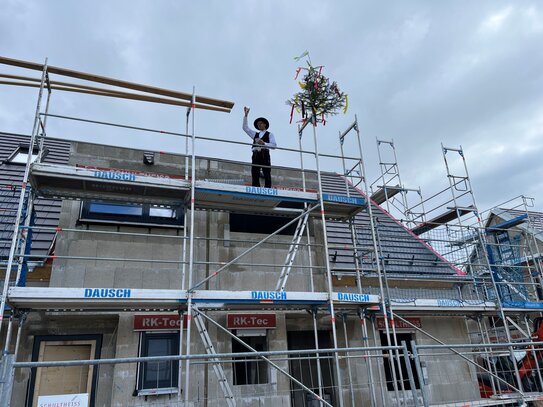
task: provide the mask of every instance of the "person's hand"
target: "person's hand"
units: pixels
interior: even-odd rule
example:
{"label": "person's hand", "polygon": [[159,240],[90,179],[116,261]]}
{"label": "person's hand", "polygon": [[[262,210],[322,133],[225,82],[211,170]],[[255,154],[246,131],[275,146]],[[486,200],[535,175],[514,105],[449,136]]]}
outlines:
{"label": "person's hand", "polygon": [[257,139],[256,142],[257,144],[261,145],[265,145],[265,142],[261,139]]}
{"label": "person's hand", "polygon": [[244,107],[244,111],[245,117],[247,117],[250,110],[250,108],[248,107]]}

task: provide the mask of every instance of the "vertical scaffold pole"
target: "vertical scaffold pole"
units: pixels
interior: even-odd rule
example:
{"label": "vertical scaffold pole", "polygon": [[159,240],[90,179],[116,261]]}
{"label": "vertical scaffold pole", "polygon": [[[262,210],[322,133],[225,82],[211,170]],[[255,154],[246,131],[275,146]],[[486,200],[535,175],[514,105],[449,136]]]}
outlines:
{"label": "vertical scaffold pole", "polygon": [[[385,396],[386,378],[384,383],[383,378],[383,374],[382,370],[378,364],[377,369],[377,370],[379,378],[381,402],[381,405],[384,406],[388,403],[386,403],[387,400]],[[374,347],[378,347],[377,340],[377,335],[375,327],[375,315],[371,315],[371,323],[373,339],[373,345]]]}
{"label": "vertical scaffold pole", "polygon": [[[6,375],[7,379],[7,383],[4,383],[5,394],[2,395],[2,399],[6,402],[8,407],[11,405],[11,397],[13,389],[13,382],[15,373],[15,369],[12,367],[8,375]],[[24,313],[19,316],[19,320],[17,333],[15,346],[13,356],[13,362],[16,362],[17,357],[20,345],[20,340],[22,335],[21,335],[24,323],[26,320],[26,313]]]}
{"label": "vertical scaffold pole", "polygon": [[[306,183],[305,170],[304,166],[302,142],[303,129],[304,129],[307,123],[306,121],[303,126],[298,126],[298,136],[300,155],[300,162],[302,174],[302,186],[304,193],[307,188]],[[308,258],[309,267],[310,273],[310,282],[311,292],[314,292],[314,278],[312,264],[312,260],[310,242],[310,232],[309,228],[310,224],[309,222],[305,229],[306,236],[307,240]],[[304,208],[306,209],[308,208],[307,203],[304,203]]]}
{"label": "vertical scaffold pole", "polygon": [[[331,317],[331,322],[334,348],[338,349],[338,347],[335,312],[332,297],[333,292],[332,285],[331,268],[328,253],[328,244],[326,223],[325,210],[323,198],[321,173],[320,172],[319,159],[318,144],[316,130],[316,125],[317,123],[314,111],[310,118],[312,122],[314,144],[315,148],[316,168],[318,182],[319,200],[322,226],[323,230],[324,252],[326,271],[327,284],[329,300],[329,310]],[[339,407],[343,407],[344,403],[342,389],[342,378],[341,374],[338,354],[336,352],[334,356],[336,375],[336,381],[338,388],[338,393]]]}
{"label": "vertical scaffold pole", "polygon": [[[304,193],[307,189],[303,156],[302,136],[306,123],[302,126],[298,126],[298,136],[300,156],[300,163],[302,174],[302,186]],[[314,292],[314,279],[312,263],[312,255],[310,243],[310,236],[309,223],[305,229],[307,241],[307,248],[308,262],[310,273],[310,286],[311,292]],[[321,365],[320,360],[320,355],[317,351],[316,356],[317,373],[318,389],[318,395],[322,398],[324,397]],[[319,349],[319,345],[317,321],[318,310],[314,308],[310,310],[312,318],[315,347],[316,351]],[[307,203],[304,203],[304,208],[307,209]]]}
{"label": "vertical scaffold pole", "polygon": [[[318,386],[318,393],[319,397],[324,398],[323,388],[322,373],[320,359],[320,353],[317,352],[315,355],[316,357],[317,372]],[[315,307],[308,311],[311,313],[313,322],[313,327],[315,346],[315,350],[318,351],[319,349],[318,331],[317,326],[317,317],[318,311],[316,307]]]}
{"label": "vertical scaffold pole", "polygon": [[[375,390],[372,358],[370,351],[365,351],[365,358],[368,368],[368,379],[369,383],[368,387],[370,391],[371,397],[371,406],[376,407],[377,404]],[[366,317],[364,309],[360,309],[359,314],[360,324],[362,332],[362,342],[364,347],[369,347],[369,341],[367,325]]]}
{"label": "vertical scaffold pole", "polygon": [[[24,257],[27,241],[31,235],[32,231],[29,227],[32,219],[32,215],[34,208],[34,202],[35,198],[34,191],[30,191],[26,211],[26,215],[23,224],[22,233],[27,233],[21,245],[20,244],[19,252],[17,273],[15,281],[15,285],[19,286],[21,277],[23,263],[26,259]],[[42,122],[40,113],[38,116],[38,125],[35,142],[38,146],[38,154],[35,162],[42,162],[44,151],[44,141],[46,133],[46,127],[50,102],[51,92],[52,94],[48,72],[45,72],[45,84],[47,88],[47,96],[45,106],[45,110],[43,122]],[[29,148],[30,155],[32,155],[34,145],[32,144]],[[26,274],[23,280],[25,286],[26,284]],[[41,125],[42,136],[39,135]]]}
{"label": "vertical scaffold pole", "polygon": [[[465,173],[465,180],[474,207],[476,212],[478,239],[482,247],[483,257],[490,274],[492,286],[496,294],[496,299],[498,307],[498,313],[500,318],[502,319],[507,340],[510,343],[512,339],[509,327],[503,307],[502,300],[499,293],[497,283],[494,277],[492,270],[486,245],[486,238],[482,232],[484,226],[480,218],[473,192],[465,158],[462,147],[455,149],[445,147],[441,144],[444,159],[453,197],[455,208],[458,208],[457,204],[456,195],[453,190],[455,186],[452,180],[453,177],[450,173],[449,166],[446,157],[447,151],[455,151],[460,155]],[[509,347],[509,354],[514,367],[515,377],[517,381],[518,388],[523,392],[522,381],[517,364],[513,362],[516,360],[514,351],[512,347]],[[460,218],[458,223],[462,225]],[[464,238],[462,232],[462,238]]]}
{"label": "vertical scaffold pole", "polygon": [[[387,340],[389,345],[392,344],[389,323],[389,316],[391,319],[391,323],[394,324],[392,309],[388,312],[389,305],[388,296],[385,292],[383,281],[383,271],[381,266],[380,257],[381,252],[378,243],[378,238],[376,230],[375,220],[373,216],[372,204],[369,193],[366,178],[365,164],[362,160],[360,163],[360,168],[364,182],[364,192],[368,201],[367,208],[370,221],[370,226],[374,253],[376,261],[376,267],[378,278],[381,302],[380,306],[384,317],[384,323]],[[354,128],[357,134],[357,138],[360,158],[362,155],[362,148],[360,136],[360,132],[357,117],[355,114],[355,124]],[[393,385],[397,400],[399,402],[399,396],[395,370],[392,365]],[[393,359],[393,354],[392,350],[388,350],[388,356],[391,364]]]}
{"label": "vertical scaffold pole", "polygon": [[0,304],[0,333],[1,333],[4,314],[6,304],[9,285],[15,252],[20,231],[20,224],[22,212],[24,205],[28,184],[30,165],[32,161],[32,150],[36,137],[38,131],[39,115],[41,107],[41,103],[47,70],[47,60],[46,58],[43,68],[36,109],[32,133],[31,134],[30,147],[22,183],[20,196],[14,224],[12,238],[8,260],[6,268],[4,284]]}
{"label": "vertical scaffold pole", "polygon": [[[349,220],[349,229],[351,233],[351,238],[353,246],[353,250],[355,266],[357,287],[360,294],[362,292],[362,285],[360,271],[360,263],[358,251],[356,231],[356,226],[352,217]],[[342,133],[339,133],[339,138],[341,155],[342,167],[343,171],[342,175],[345,179],[346,192],[347,196],[351,196],[350,195],[349,187],[347,179],[347,172],[345,160],[344,149],[344,141],[345,137],[352,129],[358,126],[356,120],[347,130]],[[360,156],[360,160],[358,164],[359,166],[361,159],[362,161],[362,156]]]}
{"label": "vertical scaffold pole", "polygon": [[[355,406],[355,394],[353,386],[353,379],[351,363],[349,355],[349,352],[346,352],[345,355],[347,363],[347,367],[349,380],[349,387],[351,398],[351,406]],[[341,316],[343,328],[345,347],[348,348],[350,347],[348,339],[347,330],[347,313],[342,313]]]}
{"label": "vertical scaffold pole", "polygon": [[[414,402],[414,407],[419,407],[419,403],[418,396],[416,391],[416,387],[412,370],[408,349],[405,341],[401,341],[402,350],[405,364],[412,394]],[[404,400],[406,406],[407,404],[407,400]]]}
{"label": "vertical scaffold pole", "polygon": [[[195,147],[195,134],[194,130],[195,112],[195,89],[193,86],[193,92],[191,104],[192,114],[192,122],[191,137],[192,141],[191,162],[191,190],[190,213],[189,253],[188,282],[188,287],[192,286],[193,271],[194,259],[193,261],[194,251],[194,227],[195,205],[195,180],[196,176]],[[190,338],[192,321],[192,292],[187,290],[187,321],[186,344],[186,356],[190,355],[190,350],[191,340]],[[187,358],[185,365],[185,377],[184,400],[184,405],[188,406],[189,399],[190,369],[190,359]]]}
{"label": "vertical scaffold pole", "polygon": [[[182,252],[181,290],[185,290],[186,270],[187,235],[187,212],[185,209],[184,212]],[[185,179],[188,179],[189,173],[189,160],[188,156],[189,152],[189,140],[188,136],[189,132],[189,124],[191,111],[192,107],[191,106],[187,108],[185,126],[185,159],[184,157],[185,164],[184,173]],[[180,309],[179,347],[179,354],[181,357],[183,350],[184,312]],[[182,363],[178,363],[178,401],[181,401],[181,391],[183,380],[182,374],[183,372],[183,368]]]}

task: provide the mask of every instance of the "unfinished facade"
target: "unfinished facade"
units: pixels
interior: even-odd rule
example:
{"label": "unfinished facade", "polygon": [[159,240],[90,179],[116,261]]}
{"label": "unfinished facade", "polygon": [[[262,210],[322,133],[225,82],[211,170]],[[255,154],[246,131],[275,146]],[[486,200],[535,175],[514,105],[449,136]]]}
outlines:
{"label": "unfinished facade", "polygon": [[[34,135],[25,136],[3,135],[12,142],[2,152],[2,174],[18,169],[17,176],[1,179],[12,195],[2,195],[11,212],[5,218],[3,257],[6,273],[2,309],[6,316],[3,326],[2,401],[31,406],[70,394],[90,406],[273,406],[501,405],[538,399],[542,391],[538,344],[530,338],[540,305],[540,267],[534,260],[512,266],[502,257],[489,254],[497,247],[504,253],[507,243],[491,241],[489,226],[481,223],[467,174],[448,173],[451,184],[444,192],[445,200],[429,210],[432,200],[411,206],[403,199],[404,218],[385,206],[395,195],[409,192],[399,183],[391,186],[384,175],[371,194],[367,185],[357,120],[341,134],[337,173],[320,170],[316,128],[309,119],[300,129],[300,168],[274,168],[273,188],[250,187],[250,164],[198,156],[198,136],[185,132],[190,154],[180,155],[80,142],[63,143],[47,137],[43,120],[49,113],[39,105]],[[232,104],[188,94],[187,128],[197,101],[227,112]],[[43,74],[41,90],[51,92],[49,73],[68,74],[63,69],[39,65]],[[525,300],[509,304],[507,294],[525,291]],[[57,224],[40,221],[49,206]],[[302,140],[313,137],[313,149],[304,151]],[[444,155],[458,152],[463,162],[461,149],[444,149]],[[19,164],[16,149],[28,151]],[[315,162],[308,165],[306,156],[316,156]],[[32,243],[45,242],[32,250]]]}

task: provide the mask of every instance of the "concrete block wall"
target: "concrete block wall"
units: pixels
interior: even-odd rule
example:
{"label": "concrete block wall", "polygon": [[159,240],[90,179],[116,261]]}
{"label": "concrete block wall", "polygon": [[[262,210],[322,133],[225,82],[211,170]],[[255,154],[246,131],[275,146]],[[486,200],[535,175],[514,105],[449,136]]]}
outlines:
{"label": "concrete block wall", "polygon": [[[431,404],[451,403],[466,400],[476,400],[480,398],[477,380],[473,366],[469,364],[458,356],[442,356],[447,351],[442,349],[438,351],[420,350],[423,355],[421,360],[427,381],[425,386]],[[421,318],[422,329],[445,343],[469,343],[468,337],[463,317],[442,318],[429,316]],[[349,352],[349,360],[354,392],[354,405],[365,405],[370,403],[371,397],[371,388],[369,384],[369,378],[368,360],[363,352]],[[396,405],[396,397],[395,392],[389,390],[379,382],[379,374],[385,380],[385,374],[381,349],[371,352],[371,360],[373,372],[373,384],[378,406]],[[346,322],[348,344],[345,340],[342,321],[338,318],[336,326],[339,348],[352,347],[362,347],[366,346],[364,341],[359,319],[353,315],[349,315]],[[343,395],[346,405],[351,405],[352,396],[349,385],[349,374],[347,360],[342,357],[340,361],[341,374],[343,382]],[[414,329],[403,330],[399,328],[398,333],[410,332],[418,344],[438,344],[433,340]],[[291,330],[313,330],[311,321],[308,317],[305,321],[294,320],[288,325]],[[383,346],[380,342],[379,331],[376,330],[377,339],[374,337],[370,324],[368,324],[368,340],[370,345]],[[323,315],[318,320],[319,329],[330,330],[329,316]],[[399,395],[402,401],[405,395],[406,400],[400,403],[412,403],[412,392],[408,389],[404,395],[400,388]],[[421,390],[417,391],[419,399],[422,395]],[[382,403],[382,393],[386,401]],[[345,356],[345,352],[339,355]]]}
{"label": "concrete block wall", "polygon": [[[57,259],[54,263],[50,286],[70,287],[181,288],[181,265],[174,263],[150,263],[139,261],[108,261],[72,259]],[[182,240],[147,236],[134,236],[96,235],[77,232],[62,232],[57,239],[56,255],[164,260],[176,261],[182,258]],[[257,241],[266,235],[228,232],[229,214],[220,212],[196,212],[194,236],[209,238],[196,240],[194,246],[193,284],[200,281],[224,263],[242,253],[251,244],[234,242],[236,239]],[[234,265],[209,282],[209,288],[219,290],[274,290],[289,247],[290,236],[277,236],[239,261],[246,266]],[[73,143],[71,164],[87,165],[184,175],[184,158],[165,154],[156,154],[154,166],[144,166],[141,151],[77,143]],[[449,401],[460,395],[466,399],[478,399],[478,391],[473,369],[456,356],[445,360],[438,355],[425,357],[424,361],[429,380],[427,385],[432,403]],[[100,405],[127,406],[162,406],[172,402],[169,396],[149,397],[134,397],[132,393],[136,385],[136,364],[119,365],[100,369]],[[235,386],[234,393],[242,405],[290,405],[290,381],[283,375],[270,367],[268,384],[255,386]],[[139,333],[132,330],[132,313],[121,313],[114,322],[104,327],[105,336],[103,353],[116,357],[134,356],[138,354]],[[154,233],[182,235],[182,230],[126,226],[82,225],[78,223],[80,203],[76,201],[63,201],[60,227],[143,233]],[[223,405],[221,391],[211,367],[193,363],[190,371],[191,387],[191,399],[200,397],[208,399],[208,407]],[[312,319],[303,312],[299,314],[277,312],[277,328],[268,332],[269,350],[286,350],[288,330],[313,330]],[[438,318],[429,316],[422,319],[424,329],[446,342],[468,342],[463,318]],[[215,161],[200,159],[197,164],[198,178],[219,179],[225,178],[250,180],[250,167],[228,162],[219,164]],[[363,357],[351,360],[351,370],[356,380],[355,405],[363,405],[370,400],[367,372],[367,362]],[[309,270],[295,267],[309,264],[309,254],[301,247],[287,285],[288,290],[304,291],[310,289]],[[311,254],[314,267],[315,291],[326,291],[324,249]],[[274,184],[290,187],[300,187],[300,173],[273,168]],[[231,352],[231,337],[210,326],[209,331],[218,352]],[[350,346],[363,346],[359,322],[353,317],[348,319],[347,332]],[[59,319],[59,323],[46,329],[73,334],[91,329],[82,322],[74,325]],[[206,353],[193,325],[190,353]],[[314,242],[323,242],[322,226],[319,220],[312,219],[312,229]],[[330,315],[318,315],[318,330],[330,330]],[[340,365],[343,382],[348,378],[347,361],[342,358]],[[346,347],[341,326],[338,322],[338,347]],[[28,356],[33,340],[28,338],[20,353]],[[226,317],[224,313],[215,313],[212,317],[224,326]],[[378,378],[378,368],[384,378],[382,363],[375,361],[374,380]],[[418,343],[435,343],[416,332],[415,337]],[[349,404],[351,395],[348,387],[343,387],[344,400]],[[386,405],[390,405],[393,395],[385,389]],[[17,385],[21,391],[26,382],[21,375]],[[29,329],[29,337],[46,327]],[[224,368],[228,377],[232,377],[231,365]],[[288,372],[288,360],[278,362]],[[272,268],[259,266],[267,263],[278,265]],[[314,176],[309,183],[310,189],[315,187]],[[233,239],[227,245],[223,240],[227,237]],[[370,344],[375,339],[370,331]],[[375,382],[378,399],[380,389]],[[197,262],[210,262],[209,266]]]}
{"label": "concrete block wall", "polygon": [[[57,238],[56,254],[62,256],[88,257],[88,260],[76,259],[58,259],[54,261],[50,286],[58,287],[116,287],[139,288],[181,288],[181,263],[173,263],[183,259],[182,240],[147,236],[126,236],[71,232],[61,232]],[[288,236],[275,236],[268,242],[239,261],[253,266],[232,265],[217,278],[210,281],[208,288],[226,290],[275,289],[292,238]],[[95,145],[84,143],[72,143],[70,163],[74,165],[88,165],[172,174],[184,174],[185,158],[166,154],[155,154],[155,164],[150,166],[142,163],[143,151]],[[230,242],[229,246],[218,240],[196,239],[194,246],[193,282],[200,281],[224,263],[229,261],[248,248],[250,244]],[[59,227],[122,232],[169,234],[181,236],[184,232],[180,229],[155,228],[78,223],[81,202],[65,200],[63,204]],[[267,235],[236,233],[227,234],[229,219],[228,213],[199,211],[195,214],[194,235],[201,238],[222,239],[259,240]],[[199,159],[197,163],[197,177],[213,179],[236,178],[241,174],[250,175],[250,168],[245,168],[238,163]],[[299,291],[310,290],[310,269],[297,269],[295,265],[307,265],[309,253],[302,247],[298,252],[288,284]],[[283,186],[293,187],[300,183],[300,171],[277,169],[274,174]],[[324,269],[314,269],[316,290],[324,290]],[[313,264],[317,267],[325,261],[314,254]],[[308,174],[310,187],[315,181],[315,173]],[[129,261],[102,260],[98,258],[115,259],[122,258],[135,260]],[[165,260],[171,263],[148,262],[144,260]],[[260,267],[259,264],[273,264],[277,267]],[[189,261],[188,249],[184,261]],[[318,229],[319,221],[313,229]],[[215,264],[206,265],[207,261]]]}
{"label": "concrete block wall", "polygon": [[[22,331],[18,361],[31,361],[34,342],[36,336],[59,335],[59,340],[62,340],[62,335],[86,335],[90,334],[102,336],[101,358],[111,358],[116,357],[116,348],[118,315],[94,315],[74,313],[40,312],[34,312],[29,314]],[[108,407],[110,403],[113,390],[111,386],[114,376],[114,365],[103,365],[98,368],[98,383],[95,402],[95,407]],[[16,369],[14,379],[11,406],[24,406],[27,392],[27,388],[30,377],[30,369]]]}

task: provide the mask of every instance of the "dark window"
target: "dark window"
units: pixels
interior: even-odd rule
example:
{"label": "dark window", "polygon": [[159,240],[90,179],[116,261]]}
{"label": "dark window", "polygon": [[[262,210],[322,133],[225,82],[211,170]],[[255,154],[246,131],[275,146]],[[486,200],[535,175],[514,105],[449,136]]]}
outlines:
{"label": "dark window", "polygon": [[182,227],[184,222],[184,214],[183,207],[179,206],[174,207],[162,205],[144,204],[137,204],[114,202],[88,200],[83,202],[81,209],[80,221],[85,222],[110,223],[121,223],[136,224],[154,226],[177,227]]}
{"label": "dark window", "polygon": [[[165,388],[177,388],[178,384],[178,360],[173,361],[153,361],[140,363],[138,367],[138,390]],[[151,356],[162,356],[175,355],[179,354],[179,333],[153,333],[143,332],[142,336],[140,356],[144,357]]]}
{"label": "dark window", "polygon": [[[334,380],[334,366],[333,354],[327,353],[319,352],[319,357],[314,353],[291,353],[288,355],[289,363],[289,371],[293,377],[318,394],[319,390],[319,369],[321,376],[321,381],[323,392],[323,399],[333,405],[337,405],[334,389],[338,388]],[[316,341],[314,331],[287,331],[287,338],[288,350],[292,351],[299,350],[308,350],[317,348],[316,343],[320,349],[329,349],[333,347],[331,331],[318,330]],[[320,406],[321,404],[316,400],[303,388],[293,381],[290,381],[291,401],[292,406]]]}
{"label": "dark window", "polygon": [[[292,218],[272,216],[242,214],[230,213],[230,232],[237,232],[250,233],[271,234],[292,220]],[[296,229],[297,221],[292,224],[280,232],[281,235],[293,235]]]}
{"label": "dark window", "polygon": [[111,203],[93,202],[91,201],[88,207],[88,212],[96,215],[100,214],[113,215],[136,216],[142,216],[143,212],[143,206],[141,205],[115,204]]}
{"label": "dark window", "polygon": [[[390,354],[388,350],[383,350],[385,375],[387,384],[387,389],[390,391],[394,390],[394,378],[392,370],[393,368],[395,371],[397,388],[401,390],[402,388],[402,382],[405,390],[411,390],[407,368],[407,366],[403,357],[403,352],[399,351],[399,364],[396,352],[392,350],[392,361],[390,358]],[[396,333],[396,343],[399,347],[404,340],[410,353],[411,351],[411,342],[414,338],[412,333]],[[388,342],[386,332],[380,331],[381,346],[390,346],[395,345],[393,338],[391,333],[391,345]],[[409,367],[412,371],[416,389],[420,389],[420,385],[416,371],[414,361],[412,359]]]}
{"label": "dark window", "polygon": [[[238,358],[234,358],[235,362],[233,362],[234,385],[261,384],[268,383],[268,371],[266,362],[258,357],[242,357]],[[252,348],[260,352],[264,352],[267,351],[267,336],[243,336],[239,338]],[[232,353],[239,353],[250,352],[250,350],[236,340],[232,338]]]}

